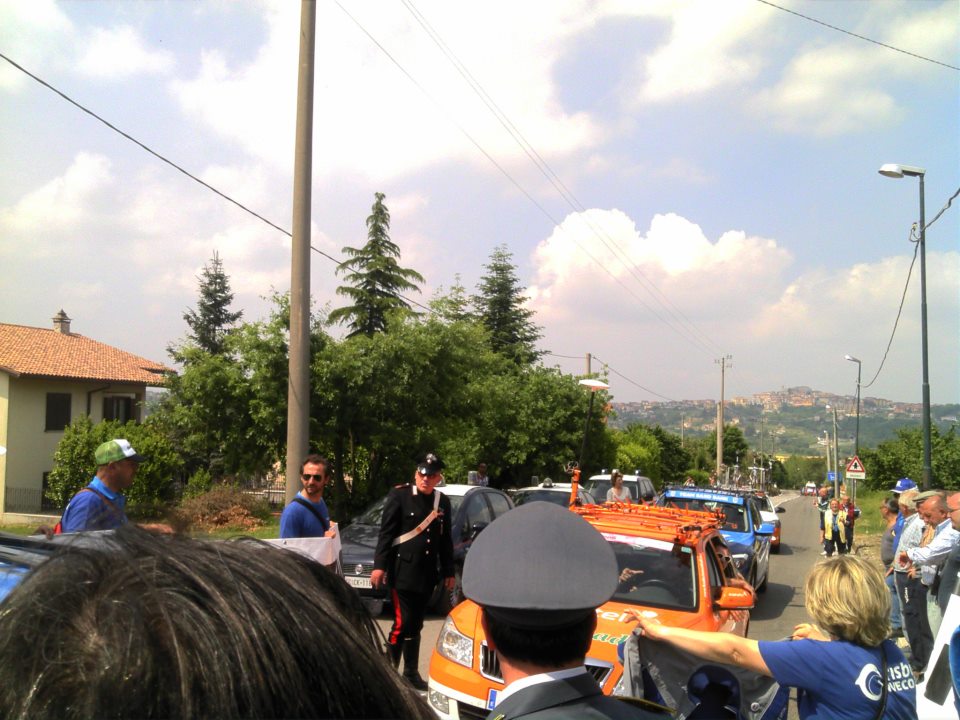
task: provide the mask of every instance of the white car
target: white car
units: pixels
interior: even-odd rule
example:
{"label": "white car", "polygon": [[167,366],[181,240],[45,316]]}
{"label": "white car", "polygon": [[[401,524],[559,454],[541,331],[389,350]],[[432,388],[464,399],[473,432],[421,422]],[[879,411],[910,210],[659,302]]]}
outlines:
{"label": "white car", "polygon": [[[518,506],[528,502],[545,501],[564,506],[568,505],[572,487],[572,483],[555,483],[548,479],[537,485],[511,491],[511,496],[514,504]],[[578,493],[578,504],[597,504],[595,497],[581,486]]]}
{"label": "white car", "polygon": [[781,521],[777,515],[786,511],[785,507],[779,506],[774,506],[769,496],[764,493],[757,493],[755,496],[756,503],[763,523],[771,523],[774,527],[774,533],[771,539],[771,545],[770,549],[772,553],[780,553],[781,528]]}
{"label": "white car", "polygon": [[[655,502],[657,496],[653,482],[650,478],[637,474],[628,475],[623,474],[623,484],[630,492],[634,503],[642,502],[649,503]],[[607,493],[611,486],[610,473],[603,473],[592,476],[583,484],[584,488],[602,503],[607,500]]]}

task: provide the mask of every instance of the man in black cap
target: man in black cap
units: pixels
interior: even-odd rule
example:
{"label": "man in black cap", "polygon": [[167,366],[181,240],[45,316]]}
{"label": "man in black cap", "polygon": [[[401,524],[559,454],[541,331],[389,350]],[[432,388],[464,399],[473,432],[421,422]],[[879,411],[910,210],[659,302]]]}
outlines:
{"label": "man in black cap", "polygon": [[550,503],[534,502],[517,507],[496,520],[473,544],[463,569],[463,589],[466,596],[482,607],[481,621],[488,645],[497,652],[505,686],[487,720],[588,718],[634,719],[658,717],[652,712],[605,695],[584,664],[597,624],[596,609],[610,598],[618,586],[618,566],[613,550],[599,532],[575,513]]}
{"label": "man in black cap", "polygon": [[450,500],[435,487],[444,480],[441,471],[445,464],[434,454],[430,453],[418,464],[413,483],[398,485],[390,491],[384,507],[371,581],[374,588],[389,585],[395,612],[393,625],[388,637],[388,649],[394,665],[398,666],[402,654],[404,665],[403,674],[415,689],[425,691],[428,686],[418,672],[420,636],[425,614],[433,589],[442,577],[447,591],[454,588],[453,548],[450,530],[452,515]]}

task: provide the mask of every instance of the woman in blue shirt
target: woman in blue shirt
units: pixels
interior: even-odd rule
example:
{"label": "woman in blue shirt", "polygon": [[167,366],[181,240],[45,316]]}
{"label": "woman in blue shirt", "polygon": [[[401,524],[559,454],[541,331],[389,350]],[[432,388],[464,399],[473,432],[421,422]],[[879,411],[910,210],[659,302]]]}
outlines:
{"label": "woman in blue shirt", "polygon": [[890,596],[879,568],[856,555],[839,555],[818,563],[807,577],[805,585],[805,607],[814,622],[797,625],[791,640],[768,642],[754,640],[720,632],[706,632],[666,626],[638,611],[626,610],[639,624],[643,635],[653,640],[669,642],[688,652],[708,660],[743,667],[773,678],[782,685],[797,688],[800,720],[819,718],[869,720],[880,717],[897,720],[917,719],[915,678],[902,652],[889,638]]}

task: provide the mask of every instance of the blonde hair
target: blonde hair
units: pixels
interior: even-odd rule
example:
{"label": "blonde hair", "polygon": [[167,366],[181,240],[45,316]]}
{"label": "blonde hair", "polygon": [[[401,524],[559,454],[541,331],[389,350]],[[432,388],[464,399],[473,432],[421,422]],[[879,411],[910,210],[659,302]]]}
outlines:
{"label": "blonde hair", "polygon": [[807,577],[805,585],[805,606],[808,613],[820,627],[833,637],[868,647],[877,647],[888,636],[891,604],[889,592],[879,567],[859,557],[847,554],[838,556],[817,564]]}

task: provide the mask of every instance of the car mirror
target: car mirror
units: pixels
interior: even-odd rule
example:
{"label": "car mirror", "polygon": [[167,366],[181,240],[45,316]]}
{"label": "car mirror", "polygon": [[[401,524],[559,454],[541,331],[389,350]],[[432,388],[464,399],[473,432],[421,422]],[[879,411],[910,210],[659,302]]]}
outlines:
{"label": "car mirror", "polygon": [[769,536],[774,534],[775,529],[773,523],[762,523],[756,533],[757,535],[764,536]]}
{"label": "car mirror", "polygon": [[783,513],[786,512],[786,508],[782,506],[778,506],[776,507],[775,508],[775,512],[779,514],[779,513]]}
{"label": "car mirror", "polygon": [[724,610],[730,610],[753,609],[755,602],[753,591],[739,587],[725,586],[720,589],[720,594],[714,603],[716,608]]}

